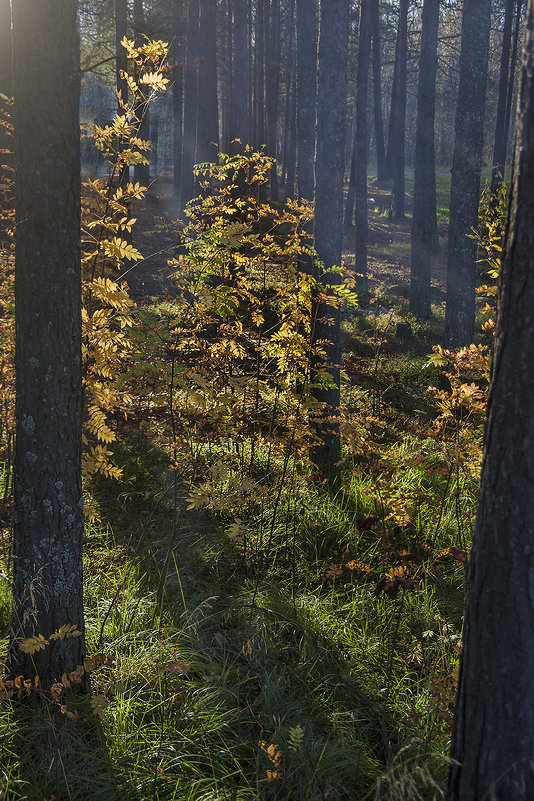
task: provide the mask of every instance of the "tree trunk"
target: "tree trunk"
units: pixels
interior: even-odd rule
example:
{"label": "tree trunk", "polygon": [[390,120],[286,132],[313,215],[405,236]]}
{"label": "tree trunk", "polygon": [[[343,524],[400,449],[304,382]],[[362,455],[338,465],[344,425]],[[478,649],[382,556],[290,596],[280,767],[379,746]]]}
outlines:
{"label": "tree trunk", "polygon": [[472,342],[474,335],[476,269],[476,243],[470,236],[472,229],[477,226],[484,125],[484,108],[488,59],[491,0],[464,0],[462,20],[462,32],[458,100],[456,112],[455,139],[452,172],[449,231],[448,237],[447,292],[445,327],[445,338],[447,345],[462,346]]}
{"label": "tree trunk", "polygon": [[224,35],[226,47],[224,57],[225,68],[224,73],[225,78],[223,88],[223,93],[221,114],[222,122],[222,149],[223,153],[230,153],[230,142],[232,138],[233,94],[233,4],[234,0],[227,0],[224,4],[225,12],[226,16],[224,28]]}
{"label": "tree trunk", "polygon": [[[143,0],[134,0],[133,8],[134,20],[135,42],[137,46],[143,45],[145,41],[145,15],[144,11]],[[138,131],[138,136],[144,140],[149,140],[150,124],[149,115],[150,115],[148,103],[143,103],[140,109],[138,109],[138,116],[140,120]],[[134,181],[139,183],[143,186],[148,186],[150,180],[148,164],[135,164],[134,169]]]}
{"label": "tree trunk", "polygon": [[219,132],[217,88],[217,76],[216,21],[217,4],[216,0],[200,0],[198,81],[197,143],[195,163],[204,163],[216,161],[218,154]]}
{"label": "tree trunk", "polygon": [[[127,35],[127,0],[115,0],[114,4],[115,18],[115,38],[116,88],[118,96],[118,115],[124,115],[128,102],[128,85],[125,77],[127,70],[127,60],[126,51],[121,42]],[[119,178],[120,183],[124,185],[128,183],[129,175],[129,167],[127,166],[122,168]]]}
{"label": "tree trunk", "polygon": [[402,219],[405,213],[405,154],[406,120],[407,80],[407,23],[409,0],[399,0],[398,56],[397,79],[395,100],[396,104],[394,136],[393,145],[393,179],[394,213],[395,218]]}
{"label": "tree trunk", "polygon": [[534,448],[534,374],[532,370],[534,287],[532,256],[534,249],[534,206],[531,201],[534,172],[534,1],[528,0],[523,67],[511,201],[501,283],[493,375],[489,403],[477,521],[471,554],[459,686],[454,723],[448,801],[529,801],[534,781],[534,687],[532,681],[532,656],[534,649],[533,573],[534,569],[534,473],[531,465]]}
{"label": "tree trunk", "polygon": [[181,208],[182,212],[187,204],[195,195],[195,182],[193,169],[195,164],[198,102],[198,68],[199,46],[199,0],[188,0],[187,48],[184,85],[184,122],[183,145],[182,174]]}
{"label": "tree trunk", "polygon": [[276,160],[270,172],[271,196],[274,201],[278,200],[277,147],[277,133],[280,69],[280,0],[271,0],[267,29],[266,50],[266,76],[265,80],[266,88],[267,155]]}
{"label": "tree trunk", "polygon": [[30,677],[39,674],[41,686],[47,688],[64,673],[83,663],[85,651],[83,635],[53,641],[50,646],[29,656],[17,648],[20,641],[39,634],[48,637],[65,624],[75,625],[83,633],[82,557],[83,501],[81,481],[81,335],[79,81],[79,42],[76,23],[77,3],[73,0],[18,0],[13,5],[13,38],[15,63],[16,231],[16,446],[14,499],[13,602],[9,672]]}
{"label": "tree trunk", "polygon": [[512,40],[512,27],[516,0],[506,0],[502,47],[499,78],[499,86],[493,156],[492,186],[494,190],[504,177],[508,132],[505,128],[506,122],[506,104],[509,81],[510,55]]}
{"label": "tree trunk", "polygon": [[255,40],[255,134],[254,141],[256,148],[261,148],[265,143],[265,15],[266,17],[265,7],[267,0],[257,0],[256,13]]}
{"label": "tree trunk", "polygon": [[372,0],[371,8],[372,12],[373,79],[374,124],[377,165],[377,179],[380,183],[385,180],[386,176],[384,131],[382,103],[381,64],[380,33],[380,15],[379,0]]}
{"label": "tree trunk", "polygon": [[12,79],[13,81],[12,70],[11,21],[10,0],[0,0],[0,93],[10,97],[13,95]]}
{"label": "tree trunk", "polygon": [[[346,106],[347,57],[349,10],[349,0],[321,0],[318,58],[317,117],[317,138],[315,164],[315,246],[318,258],[322,265],[319,269],[319,283],[336,280],[330,269],[341,264],[343,226],[343,194]],[[311,449],[311,458],[319,473],[335,488],[339,483],[340,438],[338,418],[340,402],[340,310],[321,303],[316,306],[312,342],[324,341],[325,363],[315,366],[331,375],[331,387],[315,389],[315,396],[325,406],[314,427],[320,442]]]}
{"label": "tree trunk", "polygon": [[[233,0],[234,10],[233,37],[234,41],[233,52],[233,73],[231,139],[240,139],[242,148],[251,141],[251,129],[248,99],[243,97],[243,87],[248,88],[250,80],[250,62],[247,17],[247,0]],[[238,149],[234,144],[233,150],[235,153]]]}
{"label": "tree trunk", "polygon": [[295,58],[294,53],[295,25],[295,18],[296,0],[291,0],[289,8],[288,29],[288,40],[286,60],[287,65],[285,89],[285,95],[284,128],[282,148],[282,183],[287,197],[287,178],[288,152],[290,136],[290,126],[292,102],[296,78]]}
{"label": "tree trunk", "polygon": [[174,168],[173,179],[174,196],[179,201],[181,190],[183,135],[183,68],[184,62],[183,29],[182,0],[173,0],[172,10],[173,14],[172,22],[173,26],[174,54],[173,81],[173,164]]}
{"label": "tree trunk", "polygon": [[297,51],[296,79],[297,105],[296,115],[297,137],[297,177],[299,198],[313,200],[314,192],[315,119],[316,115],[317,77],[317,0],[296,0],[296,11]]}
{"label": "tree trunk", "polygon": [[506,165],[506,155],[510,133],[511,112],[514,93],[514,88],[516,67],[522,16],[523,8],[523,0],[517,0],[516,15],[512,40],[512,47],[507,94],[505,118],[505,122],[504,126],[506,139],[505,148],[504,162]]}
{"label": "tree trunk", "polygon": [[367,249],[368,231],[367,178],[368,138],[367,108],[372,29],[372,11],[371,6],[372,0],[361,0],[360,12],[358,61],[355,113],[356,117],[355,152],[355,270],[357,275],[362,276],[358,280],[363,290],[367,290]]}
{"label": "tree trunk", "polygon": [[415,171],[413,213],[411,239],[411,274],[410,309],[417,317],[429,318],[431,313],[430,285],[431,281],[431,255],[434,243],[434,235],[437,227],[436,216],[436,190],[434,134],[439,13],[439,0],[424,0],[422,16],[421,49],[419,67],[415,153]]}

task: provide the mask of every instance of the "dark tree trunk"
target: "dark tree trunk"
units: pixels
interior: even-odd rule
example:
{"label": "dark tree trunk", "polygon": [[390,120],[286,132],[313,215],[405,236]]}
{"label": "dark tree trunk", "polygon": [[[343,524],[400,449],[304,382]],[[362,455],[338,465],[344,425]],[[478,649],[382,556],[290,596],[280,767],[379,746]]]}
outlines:
{"label": "dark tree trunk", "polygon": [[384,131],[382,101],[381,66],[380,31],[380,15],[379,0],[372,0],[372,35],[373,81],[374,121],[375,140],[377,164],[377,180],[381,182],[385,180],[386,176]]}
{"label": "dark tree trunk", "polygon": [[367,181],[368,138],[367,108],[372,29],[372,11],[371,6],[372,0],[361,0],[360,9],[358,60],[355,113],[356,117],[355,148],[355,270],[358,275],[362,289],[367,290],[367,250],[368,228]]}
{"label": "dark tree trunk", "polygon": [[222,149],[224,153],[230,153],[230,142],[232,137],[233,95],[233,4],[234,0],[226,0],[224,6],[226,16],[224,30],[225,46],[225,58],[224,56],[225,70],[224,72],[225,78],[223,89],[223,99],[221,112],[222,124]]}
{"label": "dark tree trunk", "polygon": [[193,168],[195,163],[198,102],[198,68],[199,46],[199,0],[188,0],[187,49],[184,84],[184,122],[183,145],[181,207],[182,211],[195,194],[195,182]]}
{"label": "dark tree trunk", "polygon": [[204,163],[216,161],[218,153],[219,133],[217,89],[217,74],[216,21],[217,4],[216,0],[200,0],[198,83],[197,142],[195,163]]}
{"label": "dark tree trunk", "polygon": [[282,146],[282,183],[284,187],[284,192],[286,191],[287,169],[287,159],[290,131],[290,124],[291,106],[296,78],[296,70],[294,49],[295,32],[296,24],[295,20],[296,0],[292,0],[289,7],[287,45],[287,51],[285,61],[287,65],[285,88],[284,128]]}
{"label": "dark tree trunk", "polygon": [[[266,111],[267,133],[267,154],[277,160],[277,130],[280,72],[280,0],[270,0],[270,11],[267,28],[266,55]],[[278,201],[278,180],[276,160],[270,173],[271,195],[273,200]]]}
{"label": "dark tree trunk", "polygon": [[11,97],[13,93],[12,80],[12,57],[11,34],[11,19],[10,0],[0,0],[0,93],[5,95]]}
{"label": "dark tree trunk", "polygon": [[397,219],[403,219],[405,212],[405,154],[406,120],[407,82],[407,23],[409,0],[400,0],[399,7],[398,47],[397,54],[398,59],[396,92],[395,101],[396,105],[393,147],[393,180],[394,214]]}
{"label": "dark tree trunk", "polygon": [[356,137],[353,135],[349,175],[349,181],[347,191],[347,196],[345,208],[344,223],[345,228],[349,229],[352,225],[354,212],[356,173]]}
{"label": "dark tree trunk", "polygon": [[183,135],[183,72],[184,58],[183,35],[183,0],[173,0],[172,10],[173,14],[172,22],[173,26],[173,52],[174,56],[173,81],[173,164],[174,168],[173,179],[174,196],[179,201],[181,190]]}
{"label": "dark tree trunk", "polygon": [[[126,51],[121,42],[127,35],[127,0],[115,0],[114,5],[115,19],[116,87],[118,95],[118,115],[124,115],[128,102],[128,85],[125,77],[127,70],[127,60]],[[122,185],[128,183],[129,173],[129,167],[123,167],[119,179]]]}
{"label": "dark tree trunk", "polygon": [[243,96],[243,88],[248,89],[250,81],[250,64],[248,26],[247,22],[248,16],[248,6],[246,0],[233,0],[234,12],[233,35],[233,74],[231,139],[239,139],[243,146],[251,142],[251,129],[248,98]]}
{"label": "dark tree trunk", "polygon": [[79,42],[76,23],[77,3],[73,0],[18,0],[13,5],[15,80],[16,213],[17,217],[15,298],[16,308],[16,429],[17,443],[15,461],[13,567],[13,605],[9,670],[28,677],[38,674],[44,688],[84,661],[84,636],[54,640],[50,646],[32,655],[22,653],[16,643],[37,633],[47,637],[65,624],[76,625],[83,633],[82,556],[83,502],[81,479],[81,388],[80,161],[78,108],[79,94]]}
{"label": "dark tree trunk", "polygon": [[[145,41],[145,15],[144,11],[143,0],[134,0],[133,8],[134,16],[134,20],[135,42],[137,46],[143,45]],[[149,104],[144,102],[138,110],[138,117],[140,121],[138,132],[138,136],[145,141],[149,139],[150,124],[149,115]],[[150,180],[149,175],[149,164],[135,164],[134,169],[134,181],[138,182],[143,186],[148,186]]]}
{"label": "dark tree trunk", "polygon": [[290,107],[288,137],[287,168],[285,187],[285,194],[286,198],[293,198],[295,194],[296,164],[297,164],[297,137],[296,124],[297,104],[295,78],[295,74],[293,70],[293,79],[290,98]]}
{"label": "dark tree trunk", "polygon": [[522,16],[523,8],[523,0],[517,0],[516,16],[512,40],[512,47],[507,96],[504,128],[506,136],[504,162],[506,165],[506,155],[510,131],[511,113],[514,94],[514,88],[516,67]]}
{"label": "dark tree trunk", "polygon": [[254,141],[256,148],[261,148],[265,143],[265,28],[266,4],[267,0],[257,0],[256,15],[255,38],[255,132]]}
{"label": "dark tree trunk", "polygon": [[317,0],[296,0],[297,62],[296,66],[297,102],[297,177],[299,198],[312,200],[314,195],[315,118],[316,114],[317,79]]}
{"label": "dark tree trunk", "polygon": [[398,107],[397,96],[398,91],[399,49],[399,40],[397,35],[395,53],[395,58],[392,82],[390,109],[388,128],[387,144],[384,167],[384,180],[390,181],[393,177],[394,171],[396,127],[397,124],[396,119]]}
{"label": "dark tree trunk", "polygon": [[[329,269],[341,264],[343,225],[343,191],[346,109],[346,79],[349,12],[349,0],[321,0],[318,57],[317,118],[317,137],[315,167],[315,246],[320,263],[318,283],[337,280]],[[317,366],[330,373],[332,386],[315,391],[318,400],[324,404],[322,415],[316,422],[316,434],[320,441],[311,451],[311,458],[317,469],[335,488],[339,482],[340,437],[337,419],[340,403],[340,310],[321,303],[316,306],[313,342],[325,341],[326,362]]]}
{"label": "dark tree trunk", "polygon": [[454,346],[467,345],[473,341],[475,312],[476,254],[477,243],[469,236],[477,225],[484,124],[484,109],[488,58],[491,0],[464,0],[462,20],[462,32],[458,100],[456,112],[455,139],[452,172],[449,231],[448,237],[447,292],[445,327],[445,339],[447,344]]}
{"label": "dark tree trunk", "polygon": [[495,133],[493,156],[492,185],[494,189],[503,180],[506,158],[506,150],[508,134],[506,127],[506,105],[509,81],[510,61],[510,55],[512,40],[512,29],[516,0],[506,0],[502,48],[500,66],[498,101],[497,105]]}
{"label": "dark tree trunk", "polygon": [[119,115],[122,111],[121,103],[124,107],[128,101],[128,87],[126,79],[121,75],[127,71],[127,60],[126,51],[121,42],[127,35],[127,0],[115,0],[115,36],[116,58],[116,86],[119,97]]}
{"label": "dark tree trunk", "polygon": [[430,285],[431,281],[431,257],[437,225],[436,220],[436,189],[434,133],[436,86],[438,32],[439,22],[439,0],[424,0],[422,16],[421,50],[419,64],[419,75],[416,130],[414,196],[411,241],[411,275],[410,308],[417,317],[429,318],[431,313]]}
{"label": "dark tree trunk", "polygon": [[534,783],[534,686],[532,682],[532,655],[534,651],[533,575],[534,571],[534,478],[532,454],[534,450],[534,374],[532,370],[534,287],[532,256],[534,249],[534,206],[531,199],[534,174],[534,1],[528,0],[525,31],[522,82],[510,210],[500,292],[493,375],[489,401],[477,520],[470,562],[459,686],[453,732],[448,801],[529,801]]}

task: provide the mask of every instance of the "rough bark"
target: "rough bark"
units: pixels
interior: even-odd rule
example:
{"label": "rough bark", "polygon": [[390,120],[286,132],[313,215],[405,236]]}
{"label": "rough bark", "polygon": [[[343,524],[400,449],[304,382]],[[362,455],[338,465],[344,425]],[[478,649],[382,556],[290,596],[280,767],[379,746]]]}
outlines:
{"label": "rough bark", "polygon": [[297,56],[296,75],[297,109],[296,114],[297,136],[297,177],[299,198],[312,200],[314,195],[314,174],[315,128],[317,84],[317,0],[297,0],[296,5]]}
{"label": "rough bark", "polygon": [[478,512],[470,563],[459,687],[452,741],[452,758],[448,794],[448,801],[529,801],[534,781],[534,686],[532,682],[532,655],[534,651],[534,592],[532,578],[534,571],[534,417],[530,412],[534,403],[534,374],[531,367],[534,344],[534,273],[531,266],[534,249],[534,206],[531,199],[534,176],[534,1],[528,0],[516,152],[514,161],[512,194],[501,283],[493,376],[490,392]]}
{"label": "rough bark", "polygon": [[[247,22],[248,10],[246,0],[233,0],[234,15],[233,32],[233,77],[231,127],[231,139],[239,139],[243,146],[251,142],[251,128],[249,103],[243,96],[243,87],[248,88],[250,80],[250,64],[248,26]],[[238,149],[234,145],[234,150]]]}
{"label": "rough bark", "polygon": [[172,7],[173,59],[173,85],[172,89],[173,95],[173,186],[175,198],[179,199],[181,192],[183,135],[183,78],[184,58],[183,35],[183,0],[173,0]]}
{"label": "rough bark", "polygon": [[[135,36],[135,42],[138,47],[145,43],[145,36],[146,30],[144,5],[142,0],[134,0],[133,9],[133,16]],[[143,103],[138,111],[138,117],[140,121],[138,131],[138,136],[144,140],[148,140],[150,136],[150,112],[148,103]],[[148,186],[150,180],[148,164],[135,164],[134,169],[134,180],[144,186]]]}
{"label": "rough bark", "polygon": [[406,121],[407,83],[407,23],[409,0],[399,0],[399,22],[397,44],[397,79],[395,99],[396,107],[393,146],[393,180],[394,214],[397,219],[403,218],[405,213],[405,155]]}
{"label": "rough bark", "polygon": [[219,133],[217,87],[217,61],[216,32],[217,0],[200,0],[199,45],[198,78],[198,97],[196,163],[216,162],[218,153]]}
{"label": "rough bark", "polygon": [[271,197],[274,201],[278,200],[277,147],[277,127],[279,96],[280,70],[280,0],[270,0],[270,4],[266,32],[266,53],[265,76],[266,108],[266,122],[267,154],[276,160],[270,172]]}
{"label": "rough bark", "polygon": [[[336,279],[328,270],[341,264],[343,224],[343,190],[346,112],[346,79],[349,9],[349,0],[325,0],[321,3],[318,60],[317,115],[317,136],[315,166],[315,246],[321,265],[318,282]],[[336,418],[339,414],[340,396],[340,311],[322,303],[317,305],[313,341],[325,341],[326,362],[319,366],[331,375],[331,386],[316,390],[316,397],[324,406],[323,414],[316,422],[316,434],[320,441],[311,451],[311,457],[319,472],[335,487],[339,481],[340,435]]]}
{"label": "rough bark", "polygon": [[367,199],[368,124],[367,119],[367,108],[372,29],[372,19],[371,0],[361,0],[360,11],[358,58],[355,113],[356,117],[355,146],[355,271],[360,276],[359,281],[363,289],[366,289],[367,275],[368,210]]}
{"label": "rough bark", "polygon": [[180,204],[182,211],[188,202],[195,196],[195,182],[193,168],[195,163],[198,101],[198,67],[199,45],[199,0],[189,0],[188,5],[187,39],[186,62],[184,80],[184,119],[181,199]]}
{"label": "rough bark", "polygon": [[503,179],[506,159],[507,136],[508,132],[505,128],[506,122],[506,105],[509,81],[510,59],[512,40],[512,27],[516,0],[506,0],[499,78],[499,86],[493,155],[492,188],[496,188],[497,184]]}
{"label": "rough bark", "polygon": [[460,58],[460,73],[455,128],[455,140],[452,169],[447,272],[447,293],[445,327],[445,339],[447,344],[454,346],[466,345],[473,341],[475,312],[476,258],[476,243],[469,235],[477,225],[484,124],[484,109],[488,58],[491,0],[464,0],[462,19],[462,34]]}
{"label": "rough bark", "polygon": [[431,311],[430,284],[431,280],[431,258],[436,228],[436,188],[434,135],[439,14],[439,0],[424,0],[422,16],[421,50],[420,55],[416,129],[414,195],[411,240],[411,274],[410,307],[415,316],[429,319]]}
{"label": "rough bark", "polygon": [[377,164],[377,180],[382,181],[386,179],[385,154],[385,146],[382,101],[381,64],[380,31],[380,15],[379,0],[372,0],[371,8],[372,12],[372,49],[373,71],[373,88],[374,122],[375,140]]}
{"label": "rough bark", "polygon": [[13,562],[13,606],[9,671],[27,676],[38,674],[44,687],[84,660],[84,636],[53,641],[53,645],[30,656],[21,652],[16,643],[37,633],[47,637],[64,624],[75,624],[83,632],[82,557],[83,503],[81,481],[81,392],[80,163],[78,111],[79,91],[79,42],[76,24],[77,3],[73,0],[18,0],[13,5],[14,61],[16,176],[16,268],[15,291],[16,315],[16,435]]}

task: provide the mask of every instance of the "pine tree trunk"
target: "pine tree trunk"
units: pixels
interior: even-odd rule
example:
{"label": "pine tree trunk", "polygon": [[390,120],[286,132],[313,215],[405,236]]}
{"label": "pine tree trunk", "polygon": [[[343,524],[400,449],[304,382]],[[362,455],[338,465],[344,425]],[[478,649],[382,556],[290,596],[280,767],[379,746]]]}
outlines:
{"label": "pine tree trunk", "polygon": [[266,4],[267,0],[257,0],[256,13],[255,40],[255,132],[254,143],[256,148],[261,148],[265,143],[265,28]]}
{"label": "pine tree trunk", "polygon": [[276,160],[270,173],[271,196],[274,201],[278,201],[277,146],[277,131],[280,75],[280,0],[270,0],[270,13],[268,19],[266,49],[266,111],[267,133],[267,154]]}
{"label": "pine tree trunk", "polygon": [[368,134],[367,110],[369,75],[372,29],[372,19],[371,0],[361,0],[360,11],[357,83],[355,111],[356,118],[355,155],[355,270],[359,278],[359,282],[364,291],[367,287],[367,251],[368,229],[367,180]]}
{"label": "pine tree trunk", "polygon": [[248,8],[246,0],[233,0],[234,6],[233,41],[233,85],[232,96],[233,100],[232,113],[231,139],[240,139],[241,147],[233,146],[233,153],[251,142],[251,129],[248,99],[243,97],[243,87],[248,88],[250,80],[250,64],[247,13]]}
{"label": "pine tree trunk", "polygon": [[455,347],[471,344],[474,337],[476,271],[476,243],[470,236],[472,229],[477,227],[484,124],[484,108],[488,59],[491,0],[464,0],[462,20],[462,35],[460,59],[460,73],[455,130],[455,140],[452,170],[447,273],[447,294],[445,324],[445,342]]}
{"label": "pine tree trunk", "polygon": [[458,694],[453,732],[447,801],[530,801],[534,784],[534,687],[532,681],[532,655],[534,651],[533,575],[534,571],[534,475],[531,464],[534,447],[534,374],[532,370],[534,287],[532,256],[534,249],[534,207],[532,200],[534,170],[534,1],[529,0],[525,27],[522,81],[511,201],[502,271],[492,384],[490,390],[477,520],[471,553]]}
{"label": "pine tree trunk", "polygon": [[508,132],[505,128],[506,122],[506,104],[509,80],[510,60],[510,55],[512,40],[512,27],[516,0],[506,0],[502,47],[499,78],[499,86],[493,156],[492,183],[493,190],[503,180],[505,167]]}
{"label": "pine tree trunk", "polygon": [[[134,0],[133,8],[134,16],[134,20],[135,42],[137,46],[143,45],[145,41],[144,36],[146,27],[143,0]],[[140,120],[138,135],[142,140],[149,140],[150,122],[150,113],[148,103],[144,103],[138,111],[138,116]],[[150,181],[148,164],[135,164],[134,169],[134,181],[139,183],[143,186],[148,186]]]}
{"label": "pine tree trunk", "polygon": [[174,170],[173,175],[173,186],[175,199],[179,200],[181,192],[183,137],[183,69],[184,59],[183,34],[183,0],[173,0],[172,12],[173,36],[174,43],[173,48],[174,59],[173,76],[173,163]]}
{"label": "pine tree trunk", "polygon": [[219,132],[217,86],[217,52],[216,43],[217,21],[216,17],[217,7],[217,0],[200,0],[199,45],[198,80],[197,144],[195,162],[200,163],[215,162],[218,154]]}
{"label": "pine tree trunk", "polygon": [[386,179],[385,150],[384,131],[382,101],[381,64],[380,33],[380,15],[379,0],[372,0],[372,28],[373,90],[374,114],[374,125],[376,149],[377,167],[377,179],[380,183]]}
{"label": "pine tree trunk", "polygon": [[31,677],[37,674],[44,689],[84,660],[84,635],[53,641],[50,646],[31,655],[20,652],[19,641],[40,634],[47,638],[66,623],[84,630],[82,576],[83,499],[81,481],[81,325],[79,89],[79,42],[76,23],[77,5],[76,0],[18,0],[13,5],[13,37],[15,70],[16,226],[16,447],[14,496],[13,603],[9,672]]}
{"label": "pine tree trunk", "polygon": [[317,77],[317,5],[316,0],[296,0],[296,11],[297,51],[296,76],[297,106],[296,116],[297,134],[297,177],[299,198],[312,200],[314,196],[315,121],[316,115]]}
{"label": "pine tree trunk", "polygon": [[431,313],[431,256],[436,228],[436,189],[434,132],[439,14],[439,0],[424,0],[422,16],[421,50],[419,64],[419,78],[417,106],[414,195],[411,242],[411,274],[410,309],[417,317],[429,318]]}
{"label": "pine tree trunk", "polygon": [[193,169],[195,164],[197,127],[198,97],[198,68],[199,46],[199,0],[188,0],[187,49],[184,83],[184,121],[183,144],[181,207],[182,211],[195,194],[195,181]]}
{"label": "pine tree trunk", "polygon": [[[341,264],[343,227],[343,191],[346,113],[347,50],[348,42],[349,0],[321,1],[318,56],[317,116],[317,137],[315,167],[315,249],[322,265],[318,277],[319,283],[337,280],[329,269]],[[324,406],[315,426],[319,442],[311,450],[311,458],[319,473],[327,479],[333,488],[339,485],[340,434],[338,420],[340,400],[340,310],[320,302],[315,309],[315,320],[312,342],[325,341],[326,362],[315,367],[329,372],[332,386],[316,389],[315,396]]]}
{"label": "pine tree trunk", "polygon": [[407,23],[409,0],[400,0],[399,7],[398,52],[398,58],[396,96],[395,129],[393,147],[393,181],[394,213],[395,219],[403,219],[405,212],[405,155],[406,121],[407,81]]}

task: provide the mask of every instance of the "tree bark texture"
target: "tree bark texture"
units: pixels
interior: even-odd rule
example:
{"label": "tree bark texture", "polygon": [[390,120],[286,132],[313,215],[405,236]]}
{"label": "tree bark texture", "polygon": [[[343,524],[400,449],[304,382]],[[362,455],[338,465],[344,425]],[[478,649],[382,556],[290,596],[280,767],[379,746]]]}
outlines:
{"label": "tree bark texture", "polygon": [[372,0],[372,37],[373,83],[374,125],[377,166],[377,181],[384,181],[386,177],[384,129],[383,119],[382,98],[381,63],[380,20],[380,15],[379,0]]}
{"label": "tree bark texture", "polygon": [[197,140],[195,163],[204,163],[216,161],[218,155],[219,133],[217,86],[217,49],[216,45],[217,19],[217,0],[200,0],[198,83]]}
{"label": "tree bark texture", "polygon": [[173,85],[172,89],[173,95],[173,183],[174,195],[176,199],[180,198],[181,191],[183,132],[183,81],[184,65],[183,8],[183,0],[173,0],[172,7],[173,53]]}
{"label": "tree bark texture", "polygon": [[75,624],[83,632],[82,559],[83,503],[81,480],[81,330],[79,90],[79,42],[76,23],[77,3],[73,0],[19,0],[13,5],[16,174],[16,268],[15,291],[16,315],[16,442],[14,498],[13,597],[10,671],[32,676],[39,673],[43,687],[84,661],[84,636],[53,641],[53,645],[30,656],[21,652],[16,642],[39,633],[46,637],[65,624]]}
{"label": "tree bark texture", "polygon": [[366,290],[367,272],[368,215],[367,172],[368,148],[368,132],[367,109],[372,30],[372,0],[361,0],[360,10],[359,36],[355,113],[356,119],[355,142],[355,271],[361,277],[359,281]]}
{"label": "tree bark texture", "polygon": [[502,47],[499,78],[499,86],[493,155],[492,184],[493,189],[503,179],[506,159],[507,139],[508,132],[505,128],[506,124],[506,109],[509,80],[510,58],[512,39],[512,29],[516,0],[506,0]]}
{"label": "tree bark texture", "polygon": [[416,128],[414,196],[411,241],[411,274],[410,309],[419,318],[429,318],[431,311],[430,287],[431,283],[431,258],[436,228],[436,195],[435,150],[434,138],[438,33],[439,21],[439,0],[424,0],[422,16],[421,50],[420,54]]}
{"label": "tree bark texture", "polygon": [[477,226],[484,125],[484,112],[488,59],[491,0],[465,0],[463,5],[459,85],[455,127],[455,140],[452,169],[447,269],[447,293],[445,327],[445,340],[448,345],[461,346],[472,343],[474,335],[476,268],[476,243],[469,235]]}
{"label": "tree bark texture", "polygon": [[399,22],[397,44],[397,78],[395,100],[396,107],[393,146],[393,180],[394,214],[397,219],[403,218],[405,213],[405,159],[406,125],[407,81],[407,24],[409,0],[399,0]]}
{"label": "tree bark texture", "polygon": [[[315,166],[315,247],[321,264],[318,281],[335,281],[335,276],[328,270],[341,264],[343,226],[343,191],[346,109],[347,57],[349,10],[349,0],[321,0],[318,57],[317,118],[317,136]],[[338,418],[340,402],[340,310],[318,303],[312,341],[325,343],[326,361],[320,367],[331,375],[331,386],[316,390],[316,398],[324,404],[324,411],[316,426],[316,434],[320,441],[311,451],[311,457],[319,472],[335,487],[339,481],[340,438]]]}
{"label": "tree bark texture", "polygon": [[188,7],[187,40],[187,50],[184,83],[184,122],[182,168],[181,207],[182,211],[195,194],[195,182],[193,168],[195,164],[198,102],[198,68],[199,46],[199,15],[200,11],[199,0],[189,0]]}
{"label": "tree bark texture", "polygon": [[296,77],[297,107],[296,117],[297,133],[297,174],[298,196],[302,199],[313,200],[314,192],[315,119],[316,115],[317,80],[317,29],[318,21],[316,0],[296,0],[296,22],[297,54]]}
{"label": "tree bark texture", "polygon": [[233,76],[231,125],[230,138],[241,140],[241,149],[251,142],[251,125],[248,100],[242,93],[248,89],[250,81],[250,61],[248,27],[247,21],[248,15],[247,0],[233,0]]}
{"label": "tree bark texture", "polygon": [[478,513],[471,555],[459,687],[453,733],[448,801],[529,801],[534,783],[534,686],[532,680],[534,644],[534,504],[534,416],[530,413],[534,403],[534,376],[531,357],[534,347],[534,273],[531,266],[534,249],[534,206],[531,199],[534,180],[534,1],[528,0],[517,140],[513,173],[512,191],[500,293],[493,376],[490,390]]}
{"label": "tree bark texture", "polygon": [[[136,46],[142,46],[145,42],[145,35],[146,31],[145,14],[143,0],[135,0],[133,5],[135,40]],[[148,103],[143,103],[137,114],[139,121],[138,136],[142,139],[147,141],[150,137],[150,111]],[[135,164],[134,169],[134,181],[138,182],[143,186],[148,186],[150,180],[149,173],[149,164]]]}

